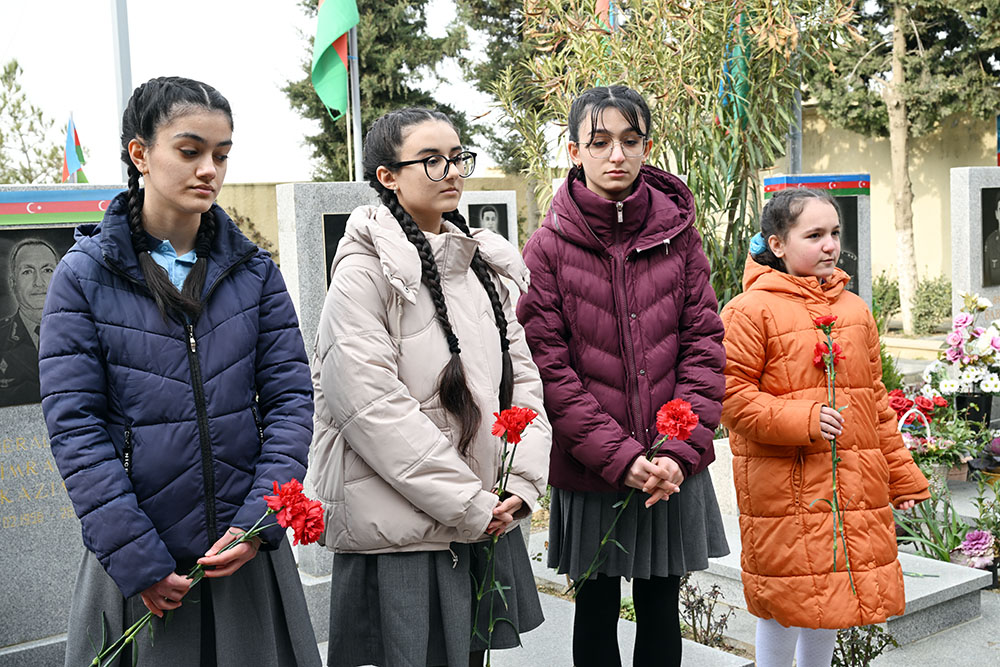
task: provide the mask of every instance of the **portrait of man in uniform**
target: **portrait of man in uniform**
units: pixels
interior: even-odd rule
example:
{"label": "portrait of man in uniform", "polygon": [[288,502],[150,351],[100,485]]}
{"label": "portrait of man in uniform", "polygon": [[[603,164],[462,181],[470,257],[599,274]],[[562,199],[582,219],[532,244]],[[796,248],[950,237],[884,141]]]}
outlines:
{"label": "portrait of man in uniform", "polygon": [[508,233],[507,208],[505,204],[470,204],[468,208],[469,212],[469,222],[472,227],[477,227],[487,229],[508,238]]}
{"label": "portrait of man in uniform", "polygon": [[38,363],[38,338],[47,289],[60,255],[52,244],[40,237],[27,237],[15,242],[11,247],[7,256],[5,285],[15,310],[0,319],[0,407],[40,402]]}

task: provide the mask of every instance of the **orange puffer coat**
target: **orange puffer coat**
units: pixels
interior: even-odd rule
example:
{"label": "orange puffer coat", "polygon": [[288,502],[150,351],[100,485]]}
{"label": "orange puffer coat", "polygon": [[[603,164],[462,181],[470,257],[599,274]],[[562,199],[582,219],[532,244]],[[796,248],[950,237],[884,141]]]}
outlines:
{"label": "orange puffer coat", "polygon": [[[902,442],[881,376],[878,329],[862,299],[844,289],[849,279],[840,269],[823,285],[814,277],[794,277],[747,259],[743,280],[745,292],[731,301],[722,312],[727,356],[725,396],[722,421],[729,428],[742,543],[742,579],[749,612],[763,619],[773,618],[783,625],[813,628],[841,628],[882,622],[904,611],[905,601],[902,573],[898,560],[891,504],[929,498],[927,482]],[[845,407],[843,433],[837,440],[839,501],[844,510],[846,542],[857,595],[852,593],[842,546],[838,540],[836,572],[833,560],[833,516],[827,503],[813,501],[832,498],[831,444],[820,435],[819,411],[827,399],[824,371],[814,365],[815,346],[826,338],[812,320],[831,313],[837,317],[832,336],[846,355],[836,366],[836,404]]]}

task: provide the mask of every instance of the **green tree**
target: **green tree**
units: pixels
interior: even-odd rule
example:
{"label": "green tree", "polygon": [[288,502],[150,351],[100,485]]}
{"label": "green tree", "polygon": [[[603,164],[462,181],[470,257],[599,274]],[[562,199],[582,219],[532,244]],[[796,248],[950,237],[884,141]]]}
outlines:
{"label": "green tree", "polygon": [[16,60],[12,60],[4,65],[0,78],[0,183],[23,184],[50,182],[59,182],[61,175],[61,156],[60,147],[46,139],[55,122],[45,118],[42,110],[29,102],[18,80],[23,71]]}
{"label": "green tree", "polygon": [[[426,6],[429,0],[357,0],[360,19],[358,31],[360,59],[360,88],[363,132],[378,117],[390,110],[410,106],[421,106],[439,109],[450,116],[464,137],[467,133],[466,117],[450,107],[437,102],[433,94],[416,87],[420,80],[436,80],[436,67],[443,59],[456,56],[465,43],[461,31],[453,29],[443,39],[427,36]],[[311,147],[318,166],[313,176],[318,180],[353,180],[353,165],[348,163],[347,134],[350,130],[346,115],[334,123],[314,90],[310,79],[312,44],[310,39],[309,55],[303,62],[304,78],[288,84],[283,90],[296,110],[303,116],[320,121],[320,133],[305,138]],[[316,16],[317,0],[302,0],[301,5],[309,15]]]}
{"label": "green tree", "polygon": [[956,113],[967,113],[984,118],[996,116],[1000,98],[1000,3],[996,0],[921,0],[906,2],[862,2],[858,17],[856,38],[805,68],[809,91],[818,101],[822,113],[831,123],[868,136],[890,137],[892,195],[897,243],[897,265],[904,332],[914,333],[914,299],[918,285],[912,221],[912,186],[909,173],[909,139],[936,131],[944,118]]}
{"label": "green tree", "polygon": [[548,179],[550,146],[546,128],[562,127],[561,146],[571,100],[585,89],[602,82],[627,85],[646,94],[653,115],[651,163],[686,176],[698,206],[698,224],[712,268],[713,286],[722,304],[739,292],[749,238],[756,230],[762,195],[759,173],[783,153],[791,115],[789,102],[800,81],[794,62],[810,59],[842,38],[851,19],[850,2],[829,0],[632,0],[616,3],[624,9],[619,28],[612,32],[594,15],[594,0],[530,0],[530,11],[526,11],[525,39],[532,46],[527,57],[505,70],[496,87],[499,102],[519,133],[521,155],[539,187],[534,190],[541,209],[546,208],[552,194]]}

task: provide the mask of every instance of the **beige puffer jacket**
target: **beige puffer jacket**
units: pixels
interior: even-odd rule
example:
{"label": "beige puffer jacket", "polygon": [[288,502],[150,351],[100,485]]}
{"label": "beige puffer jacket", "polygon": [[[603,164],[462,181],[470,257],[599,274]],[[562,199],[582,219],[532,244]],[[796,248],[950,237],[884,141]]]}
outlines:
{"label": "beige puffer jacket", "polygon": [[[481,427],[464,458],[453,443],[458,421],[441,407],[437,393],[438,377],[451,356],[428,291],[422,284],[419,255],[387,208],[364,206],[353,211],[332,266],[333,278],[321,316],[312,366],[315,395],[315,431],[309,459],[309,484],[326,508],[326,528],[323,543],[334,552],[377,553],[447,549],[450,543],[482,540],[498,498],[491,490],[497,483],[501,441],[490,433],[498,402],[501,362],[500,340],[489,298],[469,266],[476,248],[495,272],[526,290],[528,272],[518,252],[498,234],[476,229],[472,239],[446,221],[441,235],[427,234],[440,273],[450,320],[461,344],[461,356],[469,386],[484,416]],[[543,408],[542,386],[505,285],[496,281],[507,317],[514,376],[513,404],[535,410],[540,415],[526,430],[515,457],[508,490],[525,500],[525,516],[545,490],[551,433]]]}

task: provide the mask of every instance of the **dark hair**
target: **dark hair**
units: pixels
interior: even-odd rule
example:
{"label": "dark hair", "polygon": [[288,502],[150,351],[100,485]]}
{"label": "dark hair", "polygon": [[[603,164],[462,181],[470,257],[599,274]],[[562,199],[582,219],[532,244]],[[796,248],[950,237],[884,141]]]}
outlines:
{"label": "dark hair", "polygon": [[818,200],[832,205],[837,212],[838,220],[842,219],[838,203],[827,191],[809,188],[789,188],[777,192],[765,205],[760,218],[761,232],[764,242],[764,251],[751,255],[756,262],[787,273],[783,260],[774,255],[768,242],[771,235],[776,236],[783,241],[787,240],[789,231],[794,227],[808,200]]}
{"label": "dark hair", "polygon": [[232,114],[228,101],[216,90],[207,84],[180,77],[161,77],[152,79],[136,88],[128,102],[122,118],[121,158],[128,168],[128,202],[127,215],[132,244],[145,280],[161,313],[165,318],[168,309],[196,316],[200,313],[202,305],[200,300],[207,270],[207,260],[216,232],[214,218],[210,210],[202,214],[195,245],[197,259],[179,292],[172,283],[166,271],[153,260],[141,216],[144,194],[139,188],[140,173],[132,161],[128,149],[129,142],[134,139],[150,147],[160,126],[183,114],[202,110],[223,112],[233,128]]}
{"label": "dark hair", "polygon": [[[633,89],[620,85],[605,87],[595,87],[584,92],[575,99],[571,106],[568,119],[569,140],[579,144],[579,128],[585,113],[589,111],[591,123],[591,135],[589,139],[593,139],[593,129],[597,127],[604,110],[613,107],[623,115],[633,131],[646,136],[650,135],[651,112],[644,98]],[[575,176],[585,183],[585,172],[580,167]]]}
{"label": "dark hair", "polygon": [[[366,135],[363,146],[363,176],[396,219],[410,242],[416,247],[422,266],[422,283],[427,287],[436,311],[436,318],[444,332],[452,356],[440,376],[439,393],[443,407],[458,418],[461,428],[458,446],[460,453],[465,454],[480,425],[482,414],[469,389],[460,356],[460,346],[449,319],[447,306],[439,274],[430,244],[418,225],[400,203],[395,192],[385,187],[378,179],[376,173],[378,168],[400,160],[399,151],[404,139],[403,135],[406,128],[428,121],[441,121],[455,127],[446,115],[438,111],[419,108],[408,108],[386,113],[374,122]],[[513,388],[513,371],[507,335],[507,319],[489,268],[477,249],[472,260],[471,267],[489,297],[500,336],[502,355],[502,372],[499,390],[499,399],[501,410],[511,407]],[[470,237],[471,233],[463,216],[456,210],[445,213],[443,217]]]}
{"label": "dark hair", "polygon": [[8,256],[8,270],[12,277],[14,272],[16,263],[17,256],[23,248],[34,245],[41,246],[49,250],[58,262],[59,255],[51,244],[43,239],[35,237],[32,237],[23,239],[15,244],[11,249]]}

